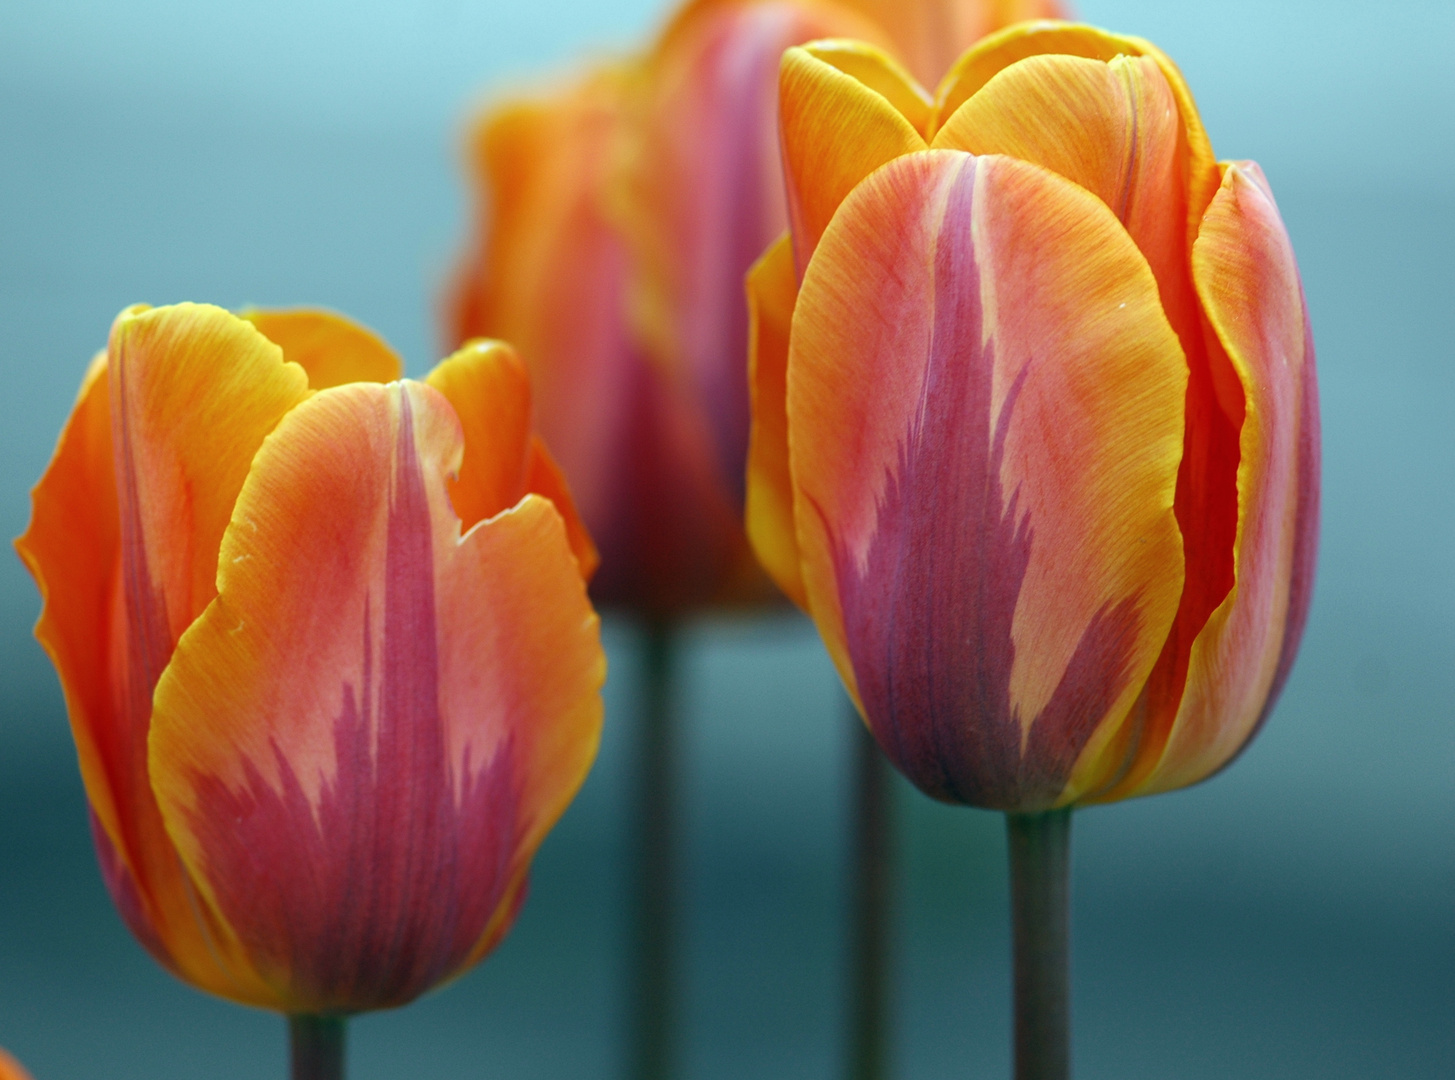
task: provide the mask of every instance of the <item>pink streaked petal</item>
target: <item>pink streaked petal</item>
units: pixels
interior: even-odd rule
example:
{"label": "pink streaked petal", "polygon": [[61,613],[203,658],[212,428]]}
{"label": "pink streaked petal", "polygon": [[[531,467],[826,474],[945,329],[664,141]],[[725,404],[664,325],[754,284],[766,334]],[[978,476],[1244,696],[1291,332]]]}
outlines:
{"label": "pink streaked petal", "polygon": [[1109,210],[1087,192],[1043,170],[1007,158],[931,150],[896,160],[872,175],[845,201],[811,262],[795,309],[788,372],[789,436],[799,542],[811,612],[886,751],[917,784],[936,797],[988,806],[1029,809],[1072,800],[1112,742],[1162,644],[1182,586],[1181,540],[1172,510],[1187,371],[1145,261]]}
{"label": "pink streaked petal", "polygon": [[290,1011],[347,1011],[401,1004],[463,968],[513,899],[531,852],[583,778],[596,746],[603,670],[596,626],[560,517],[547,501],[532,496],[461,537],[445,484],[463,457],[460,425],[445,398],[426,386],[405,382],[386,387],[358,384],[325,391],[290,414],[260,451],[222,545],[219,596],[183,639],[159,686],[151,746],[152,774],[169,830],[211,909],[232,930],[272,989],[274,1007]]}

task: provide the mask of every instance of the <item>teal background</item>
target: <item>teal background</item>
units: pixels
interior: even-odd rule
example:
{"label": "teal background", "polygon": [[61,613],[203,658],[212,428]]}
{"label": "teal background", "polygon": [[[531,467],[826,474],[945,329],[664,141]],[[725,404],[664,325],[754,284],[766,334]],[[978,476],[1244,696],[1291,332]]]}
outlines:
{"label": "teal background", "polygon": [[[1319,350],[1325,419],[1325,520],[1319,582],[1302,658],[1267,730],[1231,771],[1190,791],[1088,811],[1076,818],[1074,978],[1078,1076],[1086,1080],[1282,1078],[1431,1080],[1455,1075],[1455,569],[1455,349],[1455,4],[1423,3],[1085,0],[1085,18],[1158,41],[1186,70],[1219,155],[1259,159],[1273,184],[1301,261]],[[377,327],[422,373],[438,353],[433,304],[468,219],[457,149],[472,101],[643,38],[662,16],[655,3],[258,0],[217,3],[10,0],[0,11],[0,533],[15,536],[88,359],[123,305],[179,301],[332,305]],[[693,623],[684,641],[682,1076],[694,1078],[838,1076],[848,720],[841,692],[810,626],[794,616]],[[128,936],[107,901],[90,853],[82,794],[53,671],[29,634],[39,601],[17,559],[0,559],[0,1038],[44,1080],[279,1077],[284,1065],[281,1022],[198,994],[163,974]],[[635,697],[636,628],[613,618],[605,634],[612,663],[603,754],[580,797],[540,852],[531,900],[507,943],[475,973],[406,1010],[359,1019],[352,1046],[355,1078],[617,1076],[622,1058],[625,801]],[[906,1079],[1008,1075],[1008,952],[1002,824],[994,815],[933,805],[901,784],[895,1056]]]}

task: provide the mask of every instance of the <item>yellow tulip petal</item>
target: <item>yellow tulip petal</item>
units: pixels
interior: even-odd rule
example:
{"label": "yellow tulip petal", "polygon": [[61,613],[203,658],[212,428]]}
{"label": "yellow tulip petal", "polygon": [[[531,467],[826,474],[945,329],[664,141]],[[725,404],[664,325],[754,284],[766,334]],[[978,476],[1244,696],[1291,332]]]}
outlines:
{"label": "yellow tulip petal", "polygon": [[805,276],[793,317],[786,401],[798,537],[811,613],[885,750],[922,789],[943,799],[1025,810],[1074,800],[1103,761],[1162,647],[1182,590],[1182,547],[1173,509],[1187,375],[1181,349],[1159,306],[1155,278],[1115,217],[1095,196],[1047,171],[1009,158],[939,150],[905,156],[874,173],[852,193],[828,229]]}
{"label": "yellow tulip petal", "polygon": [[805,44],[801,47],[812,56],[832,66],[884,97],[920,134],[926,130],[931,118],[934,103],[927,91],[909,74],[891,54],[869,43],[853,39],[823,39]]}
{"label": "yellow tulip petal", "polygon": [[790,327],[798,289],[790,238],[785,233],[751,269],[746,280],[750,320],[749,375],[753,419],[747,464],[746,531],[759,561],[781,590],[800,607],[806,608],[794,520],[786,406],[787,370]]}
{"label": "yellow tulip petal", "polygon": [[1096,194],[1117,215],[1150,264],[1160,286],[1164,308],[1185,346],[1202,334],[1187,258],[1187,200],[1178,114],[1173,92],[1155,62],[1145,57],[1116,56],[1110,63],[1062,54],[1032,56],[1003,68],[952,114],[936,133],[932,145],[980,154],[1001,153],[1044,166]]}
{"label": "yellow tulip petal", "polygon": [[874,170],[896,157],[926,148],[925,140],[906,117],[882,94],[808,51],[797,47],[783,54],[779,98],[783,163],[796,264],[801,276],[829,222],[849,192]]}
{"label": "yellow tulip petal", "polygon": [[890,33],[896,53],[920,81],[927,85],[934,85],[962,52],[986,35],[1005,26],[1027,20],[1065,18],[1064,9],[1054,0],[839,0],[846,6],[864,13]]}
{"label": "yellow tulip petal", "polygon": [[267,338],[282,348],[285,359],[304,367],[311,388],[317,390],[356,381],[389,382],[401,377],[403,369],[399,357],[377,334],[347,317],[327,310],[301,308],[297,309],[247,309],[239,314],[252,323]]}
{"label": "yellow tulip petal", "polygon": [[447,400],[426,385],[355,385],[324,391],[288,415],[260,450],[222,544],[218,598],[184,636],[157,690],[151,746],[152,776],[168,826],[209,907],[227,921],[287,1012],[349,1011],[402,1003],[464,967],[515,911],[528,859],[584,778],[599,739],[603,666],[597,623],[559,516],[547,501],[533,496],[462,535],[445,484],[463,456],[461,428]]}
{"label": "yellow tulip petal", "polygon": [[1197,226],[1218,185],[1219,174],[1213,152],[1189,88],[1179,69],[1163,52],[1144,39],[1111,33],[1089,25],[1044,21],[1014,25],[987,36],[965,52],[943,78],[936,93],[936,110],[930,134],[950,119],[958,108],[989,82],[996,74],[1018,61],[1041,55],[1064,55],[1109,62],[1119,55],[1151,58],[1161,70],[1177,103],[1187,161],[1188,218],[1187,223],[1188,244],[1196,234]]}

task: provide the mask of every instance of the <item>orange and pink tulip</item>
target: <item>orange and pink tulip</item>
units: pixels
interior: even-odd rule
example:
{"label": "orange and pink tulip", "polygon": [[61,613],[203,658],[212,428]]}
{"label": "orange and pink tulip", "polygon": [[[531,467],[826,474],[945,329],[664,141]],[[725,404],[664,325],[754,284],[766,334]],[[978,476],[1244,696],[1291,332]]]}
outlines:
{"label": "orange and pink tulip", "polygon": [[530,857],[584,779],[598,745],[604,660],[583,577],[596,558],[557,469],[530,425],[530,385],[523,364],[501,343],[471,342],[420,382],[399,379],[400,361],[373,333],[328,312],[230,312],[188,304],[122,312],[88,374],[50,466],[34,492],[31,524],[17,544],[45,599],[37,634],[58,669],[71,718],[103,877],[128,927],[162,964],[189,983],[233,1000],[295,1014],[346,1013],[401,1004],[477,962],[503,937],[523,900]]}
{"label": "orange and pink tulip", "polygon": [[970,48],[930,95],[887,53],[867,42],[822,41],[788,51],[781,67],[781,127],[791,229],[752,270],[754,431],[749,461],[748,531],[767,569],[814,618],[845,682],[886,754],[924,791],[945,801],[1031,812],[1163,791],[1200,781],[1227,764],[1256,733],[1286,681],[1309,611],[1319,515],[1319,423],[1313,346],[1294,255],[1267,182],[1255,163],[1216,161],[1181,73],[1150,43],[1078,25],[1042,21],[1011,27]]}
{"label": "orange and pink tulip", "polygon": [[748,337],[741,279],[753,260],[788,223],[780,176],[776,102],[779,59],[786,47],[831,34],[865,37],[907,55],[920,78],[937,79],[960,50],[987,32],[1016,20],[1058,13],[1051,0],[697,0],[684,6],[648,53],[595,71],[555,93],[505,106],[482,118],[473,136],[472,160],[481,208],[478,234],[448,301],[448,332],[454,341],[487,334],[513,341],[535,374],[540,427],[561,461],[603,555],[594,593],[603,601],[664,615],[708,604],[766,598],[765,586],[741,527],[750,412],[744,367]]}

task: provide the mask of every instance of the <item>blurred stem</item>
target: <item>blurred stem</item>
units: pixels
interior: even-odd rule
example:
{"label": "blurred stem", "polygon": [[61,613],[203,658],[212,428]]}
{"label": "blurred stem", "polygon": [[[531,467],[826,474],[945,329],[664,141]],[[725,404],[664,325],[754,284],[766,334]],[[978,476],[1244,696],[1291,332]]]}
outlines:
{"label": "blurred stem", "polygon": [[1067,809],[1039,813],[1007,814],[1014,958],[1014,1080],[1067,1080],[1070,1074],[1069,980],[1068,968],[1069,924],[1069,865],[1071,810]]}
{"label": "blurred stem", "polygon": [[849,1080],[883,1080],[888,1074],[888,989],[892,840],[890,767],[872,736],[851,704],[849,711],[853,729],[853,778],[851,1020],[848,1072]]}
{"label": "blurred stem", "polygon": [[340,1016],[294,1015],[288,1018],[290,1041],[292,1080],[344,1080],[345,1018]]}
{"label": "blurred stem", "polygon": [[670,1074],[673,1038],[675,913],[673,860],[676,738],[672,715],[676,638],[675,625],[668,619],[653,619],[646,624],[643,646],[643,712],[641,720],[635,814],[630,835],[635,846],[632,909],[633,948],[631,1062],[630,1076],[640,1080],[665,1080]]}

